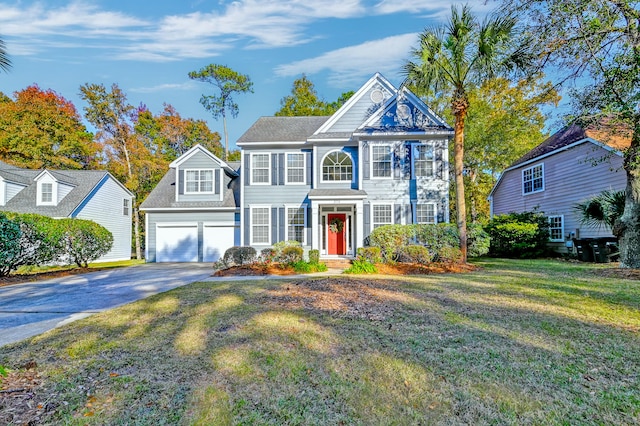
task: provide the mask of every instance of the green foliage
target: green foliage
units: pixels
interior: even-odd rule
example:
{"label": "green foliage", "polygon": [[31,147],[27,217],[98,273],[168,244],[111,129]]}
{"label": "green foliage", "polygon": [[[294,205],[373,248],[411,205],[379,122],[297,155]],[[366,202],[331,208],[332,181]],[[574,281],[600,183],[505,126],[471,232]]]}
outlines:
{"label": "green foliage", "polygon": [[477,223],[473,223],[468,225],[468,257],[480,257],[485,255],[489,253],[490,245],[490,239],[489,235],[485,230],[483,226]]}
{"label": "green foliage", "polygon": [[303,258],[303,251],[302,247],[298,246],[288,246],[283,248],[278,258],[279,262],[286,264],[294,264],[297,262],[301,262]]}
{"label": "green foliage", "polygon": [[295,272],[300,273],[307,273],[324,272],[328,270],[327,266],[323,263],[305,262],[301,260],[291,263],[291,265],[295,271]]}
{"label": "green foliage", "polygon": [[280,102],[281,108],[273,115],[278,116],[319,116],[332,115],[355,93],[351,91],[342,94],[336,102],[328,103],[319,98],[313,83],[303,74],[301,78],[294,80],[290,95],[283,97]]}
{"label": "green foliage", "polygon": [[320,263],[320,251],[317,249],[310,249],[308,255],[309,259],[309,263],[316,264]]}
{"label": "green foliage", "polygon": [[583,202],[576,204],[574,207],[581,216],[581,222],[586,225],[598,228],[603,226],[613,230],[616,222],[623,215],[626,201],[626,194],[624,190],[618,191],[606,190]]}
{"label": "green foliage", "polygon": [[197,80],[211,84],[218,88],[219,94],[211,95],[202,95],[200,101],[206,110],[210,112],[215,119],[222,117],[223,119],[225,142],[225,160],[227,160],[229,148],[226,120],[227,114],[234,118],[239,114],[239,107],[232,97],[234,93],[253,93],[253,84],[249,76],[235,71],[227,66],[215,64],[211,64],[202,68],[198,71],[193,71],[188,73],[189,78]]}
{"label": "green foliage", "polygon": [[374,229],[369,238],[370,244],[372,246],[380,248],[383,259],[387,262],[394,260],[399,248],[408,244],[415,234],[412,226],[395,224],[396,225],[385,225]]}
{"label": "green foliage", "polygon": [[8,219],[5,214],[0,213],[0,276],[5,276],[9,274],[15,258],[20,255],[20,239],[21,235],[20,226],[15,222]]}
{"label": "green foliage", "polygon": [[234,246],[226,250],[222,258],[222,262],[228,267],[236,265],[242,265],[254,262],[257,254],[255,248],[248,246]]}
{"label": "green foliage", "polygon": [[113,236],[106,228],[92,221],[73,218],[68,219],[61,219],[56,222],[56,225],[61,226],[64,231],[63,242],[64,252],[70,261],[81,267],[88,267],[88,263],[95,260],[109,252],[113,245]]}
{"label": "green foliage", "polygon": [[1,69],[6,72],[12,67],[12,64],[6,49],[6,45],[4,41],[5,40],[0,40],[0,69]]}
{"label": "green foliage", "polygon": [[486,228],[487,232],[491,238],[490,255],[498,257],[509,257],[532,258],[541,256],[547,253],[547,245],[549,238],[549,226],[547,217],[540,212],[532,211],[531,212],[513,213],[496,216],[490,221]]}
{"label": "green foliage", "polygon": [[368,261],[355,259],[352,264],[349,268],[344,270],[344,273],[349,274],[372,274],[378,272],[376,266]]}
{"label": "green foliage", "polygon": [[265,248],[261,250],[260,255],[260,262],[269,264],[270,263],[274,262],[276,254],[276,251],[272,248]]}
{"label": "green foliage", "polygon": [[400,248],[397,252],[396,259],[398,262],[409,263],[413,263],[426,264],[432,262],[432,256],[428,249],[424,246],[420,245],[408,245]]}
{"label": "green foliage", "polygon": [[2,365],[0,363],[0,376],[6,377],[8,374],[8,369]]}
{"label": "green foliage", "polygon": [[382,258],[381,251],[380,247],[374,246],[370,247],[361,247],[357,249],[357,255],[356,259],[359,260],[368,262],[374,264],[382,262]]}
{"label": "green foliage", "polygon": [[453,263],[459,263],[463,261],[463,256],[461,251],[459,247],[441,247],[438,251],[434,259],[436,262]]}

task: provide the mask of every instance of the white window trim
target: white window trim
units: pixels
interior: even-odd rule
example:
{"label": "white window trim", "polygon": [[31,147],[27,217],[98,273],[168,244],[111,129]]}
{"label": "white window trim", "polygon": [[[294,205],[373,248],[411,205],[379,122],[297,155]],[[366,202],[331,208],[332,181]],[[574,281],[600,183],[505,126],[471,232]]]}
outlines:
{"label": "white window trim", "polygon": [[[436,150],[435,143],[431,142],[423,142],[421,143],[415,143],[411,144],[411,177],[414,179],[435,179],[437,166],[436,163],[436,157],[435,153]],[[418,146],[430,146],[432,150],[433,154],[432,167],[432,176],[417,176],[415,172],[415,166],[416,152]]]}
{"label": "white window trim", "polygon": [[[388,144],[369,144],[370,168],[370,180],[392,180],[394,176],[394,169],[393,171],[394,163],[394,145]],[[373,153],[374,147],[388,147],[391,157],[390,161],[391,163],[390,176],[374,176],[373,169],[374,164]]]}
{"label": "white window trim", "polygon": [[[53,181],[45,181],[43,182],[38,182],[37,187],[37,206],[53,206],[57,205],[57,182]],[[51,184],[51,201],[42,201],[42,193],[43,195],[42,186],[45,184]]]}
{"label": "white window trim", "polygon": [[0,206],[4,206],[5,204],[7,185],[7,184],[4,179],[0,176]]}
{"label": "white window trim", "polygon": [[[414,222],[416,224],[437,224],[438,222],[438,208],[437,203],[433,202],[414,202],[413,204]],[[434,209],[434,222],[419,222],[418,220],[417,207],[420,205],[433,205]]]}
{"label": "white window trim", "polygon": [[[544,163],[540,163],[529,167],[522,169],[521,176],[522,181],[521,182],[521,191],[524,196],[541,192],[545,191],[545,176]],[[532,191],[528,192],[525,192],[525,181],[524,177],[525,171],[532,170],[538,167],[541,167],[542,181],[542,185],[541,189],[533,190],[533,179],[532,182]]]}
{"label": "white window trim", "polygon": [[391,222],[389,223],[379,224],[381,225],[394,224],[394,217],[395,213],[394,208],[394,203],[390,202],[377,202],[375,203],[371,203],[370,206],[370,222],[371,230],[372,232],[375,228],[376,223],[374,221],[374,211],[376,206],[390,206],[391,210]]}
{"label": "white window trim", "polygon": [[[319,165],[320,173],[320,179],[321,183],[353,183],[355,175],[355,169],[353,157],[350,153],[345,151],[341,149],[335,149],[328,152],[323,156]],[[324,173],[323,169],[325,160],[327,156],[336,152],[343,153],[347,155],[351,161],[351,171],[352,177],[348,180],[324,180]]]}
{"label": "white window trim", "polygon": [[[250,153],[250,159],[249,163],[250,171],[250,185],[272,185],[271,179],[272,175],[271,152],[258,152],[256,153]],[[268,169],[267,178],[268,178],[267,182],[254,182],[253,167],[253,157],[258,155],[266,155],[268,158],[268,164],[267,171]]]}
{"label": "white window trim", "polygon": [[[184,169],[184,194],[187,195],[210,194],[215,194],[215,169],[205,168],[192,168],[190,169]],[[188,191],[187,178],[187,174],[191,171],[195,171],[199,172],[204,171],[212,171],[212,191]],[[198,190],[200,187],[200,180],[198,180]]]}
{"label": "white window trim", "polygon": [[[130,216],[131,206],[131,200],[126,198],[124,198],[122,207],[123,209],[123,216],[129,217]],[[125,214],[125,210],[126,208],[126,212]]]}
{"label": "white window trim", "polygon": [[[272,218],[271,205],[249,205],[250,212],[249,217],[249,223],[250,243],[251,245],[262,246],[271,246],[272,236]],[[253,210],[259,208],[264,208],[268,209],[268,242],[264,243],[265,242],[255,242],[253,232]]]}
{"label": "white window trim", "polygon": [[[306,185],[307,166],[306,162],[307,158],[304,152],[285,152],[284,157],[284,161],[285,177],[284,179],[285,185]],[[288,154],[302,155],[303,159],[303,167],[302,165],[303,173],[303,178],[302,182],[288,182],[289,177]]]}
{"label": "white window trim", "polygon": [[551,226],[549,228],[549,241],[552,242],[564,242],[564,238],[565,232],[564,233],[565,226],[564,215],[550,215],[547,217],[550,225],[551,225],[551,220],[553,218],[561,217],[561,228],[560,226],[561,231],[560,238],[555,239],[551,237]]}
{"label": "white window trim", "polygon": [[307,245],[307,233],[306,231],[308,226],[307,222],[308,212],[307,210],[309,205],[305,204],[300,205],[292,204],[284,204],[285,214],[285,241],[289,241],[289,234],[288,211],[290,209],[298,209],[302,208],[304,211],[303,216],[304,214],[304,225],[303,240],[301,244],[304,246]]}

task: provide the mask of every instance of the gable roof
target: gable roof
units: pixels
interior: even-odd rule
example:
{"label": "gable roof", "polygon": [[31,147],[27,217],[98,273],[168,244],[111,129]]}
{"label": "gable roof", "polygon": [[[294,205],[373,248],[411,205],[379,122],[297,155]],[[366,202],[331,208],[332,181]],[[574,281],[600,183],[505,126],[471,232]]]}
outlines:
{"label": "gable roof", "polygon": [[543,156],[576,143],[589,140],[600,143],[604,145],[619,151],[629,147],[631,142],[630,138],[625,137],[625,135],[589,126],[583,127],[573,123],[572,125],[565,127],[551,136],[517,160],[509,167],[509,169]]}
{"label": "gable roof", "polygon": [[[52,217],[70,217],[83,202],[90,195],[109,179],[113,179],[127,194],[132,195],[125,187],[106,171],[80,170],[72,170],[64,171],[63,175],[58,172],[51,173],[54,177],[61,176],[66,177],[66,184],[70,180],[74,180],[73,187],[67,195],[56,205],[37,205],[37,182],[33,179],[42,173],[42,171],[22,169],[11,169],[11,173],[29,179],[28,185],[8,201],[4,206],[0,206],[0,210],[22,213],[34,213]],[[0,173],[4,175],[5,170],[1,170]]]}
{"label": "gable roof", "polygon": [[237,171],[227,163],[212,153],[200,144],[196,144],[190,149],[172,162],[170,163],[169,167],[172,168],[177,167],[197,153],[200,152],[207,156],[212,160],[218,164],[230,174],[235,175]]}
{"label": "gable roof", "polygon": [[268,143],[304,143],[322,124],[326,122],[329,117],[325,116],[314,116],[284,117],[275,116],[273,117],[261,117],[238,139],[237,145],[265,142]]}

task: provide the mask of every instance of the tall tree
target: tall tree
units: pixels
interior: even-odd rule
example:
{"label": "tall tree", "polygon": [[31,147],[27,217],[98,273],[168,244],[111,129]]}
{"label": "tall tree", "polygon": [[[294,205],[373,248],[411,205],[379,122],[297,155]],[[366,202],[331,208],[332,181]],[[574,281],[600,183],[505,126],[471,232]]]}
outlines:
{"label": "tall tree", "polygon": [[100,147],[93,141],[93,136],[86,128],[73,103],[50,89],[42,90],[36,84],[14,93],[15,101],[3,95],[0,101],[0,158],[19,167],[32,168],[80,169],[95,166]]}
{"label": "tall tree", "polygon": [[627,176],[626,197],[624,213],[615,223],[613,233],[620,238],[621,267],[640,268],[640,13],[637,0],[503,0],[509,12],[527,14],[528,34],[531,41],[531,57],[539,58],[538,67],[551,66],[564,83],[570,84],[579,83],[575,88],[574,117],[587,124],[606,124],[609,129],[626,129],[631,135],[631,146],[625,151],[624,168]]}
{"label": "tall tree", "polygon": [[319,97],[312,81],[303,74],[300,78],[294,80],[290,95],[283,97],[280,102],[281,108],[275,114],[275,116],[320,116],[331,115],[341,107],[354,93],[353,91],[343,93],[335,102],[327,103]]}
{"label": "tall tree", "polygon": [[109,91],[101,84],[86,84],[80,87],[82,97],[88,104],[84,109],[86,119],[98,129],[97,140],[102,144],[107,162],[107,169],[119,179],[124,182],[125,186],[135,195],[132,208],[136,257],[142,259],[139,204],[145,189],[149,187],[148,182],[154,180],[162,166],[151,156],[149,151],[135,133],[132,121],[136,114],[136,109],[128,103],[125,93],[114,83]]}
{"label": "tall tree", "polygon": [[470,88],[495,75],[499,72],[517,64],[517,58],[513,56],[515,19],[508,17],[493,17],[480,24],[467,6],[458,7],[452,6],[450,19],[445,26],[427,29],[420,35],[420,45],[411,52],[412,59],[405,64],[403,69],[408,81],[419,87],[429,88],[434,93],[446,93],[450,101],[451,112],[454,118],[454,166],[457,222],[460,238],[460,248],[465,262],[467,258],[467,228],[464,180],[464,141],[465,121],[470,107],[468,93]]}
{"label": "tall tree", "polygon": [[189,78],[194,79],[212,84],[218,88],[220,94],[210,95],[202,95],[200,101],[203,106],[212,114],[215,120],[222,116],[225,141],[225,154],[224,159],[227,160],[229,151],[228,135],[226,119],[227,113],[234,118],[238,116],[239,110],[238,104],[234,101],[232,95],[236,93],[253,93],[253,84],[248,75],[241,74],[226,66],[215,64],[211,64],[202,68],[198,71],[193,71],[188,74]]}
{"label": "tall tree", "polygon": [[5,72],[9,70],[12,66],[12,64],[7,51],[6,47],[6,43],[2,40],[0,38],[0,69],[4,70]]}
{"label": "tall tree", "polygon": [[183,118],[170,104],[165,104],[163,111],[155,117],[146,107],[139,108],[135,124],[135,131],[142,139],[145,145],[152,154],[162,158],[168,164],[197,144],[201,145],[219,157],[223,157],[223,149],[220,143],[220,135],[216,132],[212,132],[204,121],[190,118]]}

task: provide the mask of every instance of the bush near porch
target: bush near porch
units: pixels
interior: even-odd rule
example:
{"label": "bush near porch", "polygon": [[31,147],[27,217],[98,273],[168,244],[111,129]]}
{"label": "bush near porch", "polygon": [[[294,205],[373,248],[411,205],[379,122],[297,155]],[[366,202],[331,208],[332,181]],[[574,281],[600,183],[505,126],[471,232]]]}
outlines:
{"label": "bush near porch", "polygon": [[[382,259],[387,262],[400,261],[417,255],[417,249],[407,247],[416,246],[421,246],[426,248],[431,261],[451,261],[456,259],[455,249],[459,249],[459,235],[455,224],[442,223],[435,224],[384,225],[373,230],[369,238],[369,245],[380,249]],[[489,250],[489,237],[480,224],[468,224],[468,257],[477,257],[487,254]],[[423,252],[419,257],[423,258],[427,254]],[[412,255],[406,252],[411,251]]]}

